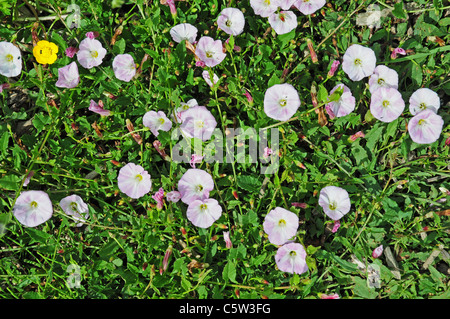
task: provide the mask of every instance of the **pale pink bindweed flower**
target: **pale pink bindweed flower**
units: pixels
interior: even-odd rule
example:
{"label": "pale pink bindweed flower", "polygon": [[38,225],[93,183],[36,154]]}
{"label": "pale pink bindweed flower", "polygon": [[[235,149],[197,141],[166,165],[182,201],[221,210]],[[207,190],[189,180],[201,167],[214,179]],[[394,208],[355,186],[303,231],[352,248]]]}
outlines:
{"label": "pale pink bindweed flower", "polygon": [[281,11],[273,13],[268,17],[268,19],[269,23],[275,32],[279,35],[287,33],[293,30],[297,27],[297,17],[294,12],[290,11]]}
{"label": "pale pink bindweed flower", "polygon": [[180,102],[180,105],[175,111],[176,118],[176,122],[181,123],[184,121],[185,117],[185,111],[195,106],[198,106],[198,103],[196,99],[191,99],[186,102]]}
{"label": "pale pink bindweed flower", "polygon": [[273,152],[273,150],[271,148],[267,147],[265,147],[264,150],[263,154],[263,158],[268,158]]}
{"label": "pale pink bindweed flower", "polygon": [[182,124],[180,128],[185,135],[190,138],[198,138],[202,140],[202,141],[206,141],[210,139],[215,128],[217,124],[217,122],[212,114],[206,107],[202,106],[195,106],[185,111],[182,116],[184,117]]}
{"label": "pale pink bindweed flower", "polygon": [[0,75],[8,77],[15,77],[21,74],[22,68],[22,60],[21,53],[20,49],[13,44],[5,41],[0,41]]}
{"label": "pale pink bindweed flower", "polygon": [[301,103],[297,90],[290,84],[286,83],[282,84],[276,84],[267,89],[265,93],[264,100],[264,111],[268,117],[281,121],[285,121],[291,118],[295,114]]}
{"label": "pale pink bindweed flower", "polygon": [[55,82],[55,86],[62,88],[73,88],[77,86],[79,84],[80,78],[79,74],[78,67],[75,61],[74,61],[69,64],[65,66],[58,69],[58,79],[56,83]]}
{"label": "pale pink bindweed flower", "polygon": [[128,163],[119,170],[118,179],[118,186],[121,192],[134,199],[142,197],[150,192],[152,183],[150,174],[141,166],[133,163]]}
{"label": "pale pink bindweed flower", "polygon": [[297,243],[288,243],[280,247],[279,247],[275,256],[275,259],[278,269],[284,272],[295,274],[302,274],[308,271],[308,267],[306,262],[306,258],[307,254],[304,248],[301,244]]}
{"label": "pale pink bindweed flower", "polygon": [[342,69],[348,76],[352,81],[358,81],[373,74],[376,66],[376,58],[375,54],[373,50],[367,47],[358,44],[354,44],[348,47],[343,57]]}
{"label": "pale pink bindweed flower", "polygon": [[263,228],[265,232],[268,236],[269,240],[272,244],[278,245],[282,245],[295,236],[296,232],[297,232],[299,220],[297,215],[285,209],[280,207],[276,207],[267,214],[264,220],[263,224]]}
{"label": "pale pink bindweed flower", "polygon": [[297,0],[294,4],[294,5],[301,13],[305,15],[309,15],[315,12],[324,6],[326,2],[326,0]]}
{"label": "pale pink bindweed flower", "polygon": [[375,92],[378,88],[383,87],[393,88],[398,89],[398,73],[394,70],[390,68],[383,65],[378,65],[375,69],[373,74],[369,78],[368,85],[369,83],[369,90],[371,93]]}
{"label": "pale pink bindweed flower", "polygon": [[211,198],[207,198],[203,200],[198,199],[191,202],[188,206],[186,213],[188,220],[194,225],[201,228],[206,228],[210,227],[213,223],[221,217],[222,213],[222,208],[219,204],[217,200]]}
{"label": "pale pink bindweed flower", "polygon": [[110,115],[111,111],[106,109],[104,109],[104,105],[102,99],[101,101],[100,99],[98,103],[91,99],[90,102],[89,110],[98,114],[102,116],[106,116]]}
{"label": "pale pink bindweed flower", "polygon": [[80,228],[89,216],[89,209],[87,204],[83,200],[80,196],[76,195],[71,195],[61,199],[59,204],[63,211],[68,215],[72,216],[76,220],[80,222],[75,225]]}
{"label": "pale pink bindweed flower", "polygon": [[232,35],[236,36],[242,33],[245,25],[245,18],[241,10],[234,8],[224,8],[220,13],[217,22],[218,27],[226,33]]}
{"label": "pale pink bindweed flower", "polygon": [[90,39],[94,39],[99,36],[99,33],[96,31],[90,31],[86,33],[85,36]]}
{"label": "pale pink bindweed flower", "polygon": [[127,82],[131,81],[131,80],[136,74],[136,65],[133,58],[130,54],[118,54],[114,59],[112,63],[112,65],[115,77],[120,80]]}
{"label": "pale pink bindweed flower", "polygon": [[327,104],[325,108],[330,117],[330,118],[339,117],[345,116],[349,114],[355,109],[356,101],[355,97],[352,94],[351,90],[344,84],[340,83],[335,86],[330,92],[330,96],[337,90],[342,90],[342,93],[338,101],[332,101]]}
{"label": "pale pink bindweed flower", "polygon": [[406,55],[406,51],[402,48],[395,48],[391,54],[391,59],[396,59],[398,54],[402,55]]}
{"label": "pale pink bindweed flower", "polygon": [[277,11],[278,6],[276,2],[277,1],[271,0],[273,1],[267,0],[250,0],[250,5],[254,11],[255,14],[260,16],[263,17],[268,17],[272,14]]}
{"label": "pale pink bindweed flower", "polygon": [[195,54],[204,62],[207,67],[213,67],[221,63],[227,55],[223,52],[223,48],[221,40],[215,40],[208,36],[202,36],[198,42],[195,50]]}
{"label": "pale pink bindweed flower", "polygon": [[335,221],[340,219],[350,211],[351,204],[348,192],[344,189],[340,187],[332,186],[327,186],[323,188],[320,191],[318,203],[323,209],[326,215]]}
{"label": "pale pink bindweed flower", "polygon": [[408,125],[408,131],[410,136],[413,141],[419,144],[429,144],[433,143],[438,140],[441,134],[443,128],[444,122],[441,116],[431,110],[427,109],[416,114],[409,122]]}
{"label": "pale pink bindweed flower", "polygon": [[86,38],[80,42],[79,46],[79,50],[77,53],[77,57],[78,61],[84,68],[89,69],[98,66],[102,63],[105,56],[107,52],[99,41],[95,39]]}
{"label": "pale pink bindweed flower", "polygon": [[324,294],[320,294],[320,299],[340,299],[340,296],[337,294],[335,293],[330,295]]}
{"label": "pale pink bindweed flower", "polygon": [[382,255],[383,251],[383,245],[381,245],[377,247],[373,250],[372,255],[373,258],[378,258]]}
{"label": "pale pink bindweed flower", "polygon": [[172,38],[175,42],[180,43],[184,41],[187,41],[191,43],[191,44],[195,42],[197,35],[198,29],[194,26],[192,24],[186,23],[181,23],[171,28],[170,33],[170,34]]}
{"label": "pale pink bindweed flower", "polygon": [[229,231],[225,231],[223,232],[223,236],[226,246],[226,248],[230,249],[231,247],[232,249],[232,242],[230,238],[230,233]]}
{"label": "pale pink bindweed flower", "polygon": [[427,109],[431,110],[436,113],[440,107],[440,99],[437,93],[432,90],[428,88],[419,88],[412,94],[409,100],[409,110],[412,115],[415,115],[420,112]]}
{"label": "pale pink bindweed flower", "polygon": [[166,196],[167,200],[171,202],[176,203],[181,199],[181,193],[177,191],[172,191],[166,194]]}
{"label": "pale pink bindweed flower", "polygon": [[213,81],[211,81],[211,79],[210,74],[208,70],[204,70],[202,73],[202,76],[207,84],[211,87],[212,87],[219,81],[219,77],[214,73],[213,74]]}
{"label": "pale pink bindweed flower", "polygon": [[159,111],[157,112],[153,111],[149,111],[144,114],[143,119],[143,125],[151,130],[151,131],[155,136],[156,138],[159,134],[159,130],[165,131],[169,131],[172,127],[172,123],[167,117],[163,111]]}
{"label": "pale pink bindweed flower", "polygon": [[199,169],[188,169],[181,178],[178,183],[178,190],[181,195],[181,201],[188,205],[195,200],[203,200],[208,198],[210,193],[214,188],[214,183],[211,175],[207,172],[203,170]]}
{"label": "pale pink bindweed flower", "polygon": [[402,98],[401,94],[397,89],[393,88],[389,88],[381,87],[372,93],[370,105],[370,111],[373,116],[380,121],[388,123],[393,121],[399,117],[402,113],[405,107],[405,104]]}
{"label": "pale pink bindweed flower", "polygon": [[157,209],[160,210],[163,208],[164,204],[164,190],[165,189],[161,188],[151,197],[157,202]]}
{"label": "pale pink bindweed flower", "polygon": [[49,197],[45,192],[36,190],[31,190],[29,191],[24,191],[20,194],[15,203],[13,209],[13,213],[14,215],[20,223],[27,227],[35,227],[45,222],[51,218],[53,211],[52,203]]}
{"label": "pale pink bindweed flower", "polygon": [[334,223],[333,227],[331,232],[334,233],[336,233],[340,227],[341,225],[339,220],[335,220]]}

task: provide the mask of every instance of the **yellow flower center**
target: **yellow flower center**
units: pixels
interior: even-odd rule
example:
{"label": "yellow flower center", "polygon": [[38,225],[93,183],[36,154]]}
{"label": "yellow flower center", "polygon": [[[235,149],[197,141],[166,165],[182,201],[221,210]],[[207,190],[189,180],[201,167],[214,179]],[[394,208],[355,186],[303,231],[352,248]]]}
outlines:
{"label": "yellow flower center", "polygon": [[421,119],[418,121],[418,125],[422,125],[426,123],[427,122],[423,119]]}
{"label": "yellow flower center", "polygon": [[206,52],[206,57],[208,58],[212,58],[213,56],[213,52],[209,51]]}
{"label": "yellow flower center", "polygon": [[382,106],[385,108],[389,106],[390,105],[389,101],[385,100],[382,102]]}
{"label": "yellow flower center", "polygon": [[330,210],[334,210],[338,207],[337,206],[336,202],[333,202],[329,204],[329,208]]}
{"label": "yellow flower center", "polygon": [[205,204],[201,204],[200,206],[200,210],[202,210],[202,211],[207,209],[207,205]]}
{"label": "yellow flower center", "polygon": [[143,178],[141,174],[137,174],[135,177],[136,180],[140,182],[140,180],[141,182]]}
{"label": "yellow flower center", "polygon": [[164,124],[165,121],[164,118],[159,118],[159,122],[162,124]]}
{"label": "yellow flower center", "polygon": [[420,103],[419,107],[421,110],[425,110],[427,108],[426,104],[422,102],[423,103]]}
{"label": "yellow flower center", "polygon": [[354,62],[354,64],[358,66],[362,64],[362,61],[359,59],[355,59]]}
{"label": "yellow flower center", "polygon": [[35,208],[39,207],[38,206],[37,202],[36,201],[32,201],[30,204],[30,207]]}
{"label": "yellow flower center", "polygon": [[286,99],[282,99],[279,101],[279,105],[283,107],[285,107],[287,104],[287,100]]}
{"label": "yellow flower center", "polygon": [[90,52],[92,57],[95,58],[99,57],[98,56],[98,52],[96,51],[92,51]]}
{"label": "yellow flower center", "polygon": [[229,27],[232,25],[232,24],[231,20],[228,19],[225,23],[226,26]]}
{"label": "yellow flower center", "polygon": [[378,82],[379,85],[383,85],[385,83],[384,79],[380,78],[379,78],[377,82]]}
{"label": "yellow flower center", "polygon": [[70,206],[73,211],[77,211],[78,210],[77,203],[76,202],[72,202],[71,201]]}
{"label": "yellow flower center", "polygon": [[291,257],[295,257],[296,255],[296,251],[290,251],[289,254]]}
{"label": "yellow flower center", "polygon": [[201,192],[203,190],[203,186],[201,185],[197,185],[196,190],[198,191],[196,192]]}
{"label": "yellow flower center", "polygon": [[13,56],[11,54],[7,54],[9,55],[6,55],[6,61],[8,62],[12,62],[13,60]]}
{"label": "yellow flower center", "polygon": [[279,226],[281,227],[286,226],[286,221],[284,219],[280,219],[278,223],[278,227]]}
{"label": "yellow flower center", "polygon": [[204,126],[204,122],[200,120],[196,122],[196,126],[199,128],[203,128]]}

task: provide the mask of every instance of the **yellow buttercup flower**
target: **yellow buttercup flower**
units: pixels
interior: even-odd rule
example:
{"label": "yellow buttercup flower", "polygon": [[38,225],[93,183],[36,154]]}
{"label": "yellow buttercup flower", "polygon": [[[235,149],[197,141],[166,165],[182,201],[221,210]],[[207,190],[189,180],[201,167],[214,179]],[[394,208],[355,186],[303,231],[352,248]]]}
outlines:
{"label": "yellow buttercup flower", "polygon": [[54,43],[44,40],[40,40],[33,49],[33,54],[39,64],[53,64],[56,60],[57,58],[58,48]]}

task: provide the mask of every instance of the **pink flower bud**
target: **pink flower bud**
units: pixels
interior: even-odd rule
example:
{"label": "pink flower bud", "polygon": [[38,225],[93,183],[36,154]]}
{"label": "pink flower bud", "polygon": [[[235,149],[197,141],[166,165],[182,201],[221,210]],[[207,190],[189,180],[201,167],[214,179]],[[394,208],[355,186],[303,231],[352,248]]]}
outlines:
{"label": "pink flower bud", "polygon": [[324,294],[320,294],[320,299],[340,299],[339,295],[335,293],[336,294],[328,295]]}
{"label": "pink flower bud", "polygon": [[164,199],[164,190],[165,189],[161,188],[151,197],[156,201],[157,201],[157,209],[160,210],[163,208],[164,202],[163,197]]}
{"label": "pink flower bud", "polygon": [[268,158],[273,152],[274,151],[270,148],[266,147],[265,146],[263,156],[264,158]]}
{"label": "pink flower bud", "polygon": [[313,63],[318,63],[318,58],[316,53],[314,49],[312,41],[309,39],[307,39],[307,45],[310,52],[310,55]]}
{"label": "pink flower bud", "polygon": [[66,56],[71,57],[69,58],[73,58],[76,53],[78,52],[78,48],[72,47],[68,47],[65,51]]}
{"label": "pink flower bud", "polygon": [[450,137],[448,137],[445,142],[445,144],[446,146],[450,146]]}
{"label": "pink flower bud", "polygon": [[232,243],[230,239],[230,236],[229,231],[224,231],[223,234],[224,240],[226,244],[226,248],[232,248]]}
{"label": "pink flower bud", "polygon": [[372,255],[373,258],[377,258],[381,256],[383,252],[383,245],[381,245],[379,246],[373,250]]}
{"label": "pink flower bud", "polygon": [[295,207],[300,208],[306,209],[309,206],[305,203],[293,202],[290,204]]}
{"label": "pink flower bud", "polygon": [[340,65],[340,61],[336,60],[334,60],[329,71],[327,76],[330,78],[333,77],[339,66]]}
{"label": "pink flower bud", "polygon": [[338,229],[339,229],[341,225],[339,220],[336,220],[334,223],[333,230],[332,228],[332,233],[336,233]]}
{"label": "pink flower bud", "polygon": [[349,141],[352,142],[356,141],[358,138],[362,138],[366,136],[365,135],[362,131],[358,131],[358,132],[349,137]]}
{"label": "pink flower bud", "polygon": [[247,90],[246,92],[245,90],[244,95],[247,99],[247,100],[251,105],[253,102],[253,98]]}
{"label": "pink flower bud", "polygon": [[204,156],[199,155],[195,154],[194,153],[191,157],[190,163],[191,167],[195,169],[195,164],[201,163],[202,160]]}
{"label": "pink flower bud", "polygon": [[162,268],[160,268],[160,274],[164,273],[167,269],[168,265],[168,261],[172,253],[173,246],[169,246],[165,253],[162,264]]}

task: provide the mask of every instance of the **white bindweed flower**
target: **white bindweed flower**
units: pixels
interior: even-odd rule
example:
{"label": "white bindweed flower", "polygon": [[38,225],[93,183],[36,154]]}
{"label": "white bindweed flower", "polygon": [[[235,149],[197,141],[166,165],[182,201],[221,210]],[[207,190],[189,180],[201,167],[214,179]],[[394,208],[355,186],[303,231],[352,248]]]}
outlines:
{"label": "white bindweed flower", "polygon": [[294,4],[297,0],[273,0],[275,4],[281,8],[283,10],[289,10]]}
{"label": "white bindweed flower", "polygon": [[369,78],[369,89],[372,94],[376,89],[382,87],[389,87],[393,88],[398,89],[398,73],[394,70],[390,68],[383,65],[378,65],[375,69],[373,74]]}
{"label": "white bindweed flower", "polygon": [[345,116],[352,112],[355,108],[356,100],[351,91],[347,86],[341,83],[335,86],[330,92],[330,97],[337,89],[343,90],[343,92],[339,99],[340,100],[329,102],[325,107],[327,112],[331,118]]}
{"label": "white bindweed flower", "polygon": [[79,63],[85,68],[90,69],[101,64],[107,52],[102,46],[101,42],[95,39],[86,38],[80,42],[79,49],[77,53],[77,58]]}
{"label": "white bindweed flower", "polygon": [[167,117],[163,111],[159,111],[157,112],[153,111],[149,111],[143,115],[143,125],[149,128],[156,138],[159,134],[159,130],[165,131],[169,131],[172,127],[172,123]]}
{"label": "white bindweed flower", "polygon": [[431,110],[436,113],[440,107],[440,99],[437,93],[427,88],[420,88],[414,92],[411,96],[409,100],[410,105],[409,106],[409,110],[412,115],[416,115],[418,113],[427,109]]}
{"label": "white bindweed flower", "polygon": [[20,75],[22,68],[22,64],[21,53],[19,49],[10,42],[1,41],[0,44],[0,74],[7,77],[14,77]]}
{"label": "white bindweed flower", "polygon": [[193,225],[202,228],[207,228],[211,226],[215,221],[221,217],[222,213],[222,208],[219,204],[217,200],[210,198],[202,200],[195,200],[191,202],[188,206],[186,213],[187,218],[191,221]]}
{"label": "white bindweed flower", "polygon": [[427,109],[418,113],[409,121],[408,126],[408,131],[412,140],[416,143],[421,144],[429,144],[433,143],[438,140],[441,134],[443,128],[444,122],[441,116],[429,109]]}
{"label": "white bindweed flower", "polygon": [[294,6],[298,8],[299,11],[305,15],[309,15],[315,12],[324,6],[326,2],[325,0],[297,0],[294,4]]}
{"label": "white bindweed flower", "polygon": [[354,44],[347,48],[343,58],[342,68],[349,78],[354,81],[358,81],[373,74],[376,66],[376,57],[374,51],[371,49],[358,44]]}
{"label": "white bindweed flower", "polygon": [[318,203],[323,209],[326,215],[335,221],[341,218],[350,211],[351,206],[350,199],[348,193],[345,189],[339,187],[333,186],[328,186],[321,189]]}
{"label": "white bindweed flower", "polygon": [[41,191],[33,190],[22,192],[15,202],[13,209],[13,213],[19,222],[25,226],[30,227],[35,227],[45,222],[51,218],[53,211],[52,203],[49,197],[45,192]]}
{"label": "white bindweed flower", "polygon": [[76,221],[81,221],[75,225],[80,228],[83,224],[89,216],[89,210],[88,205],[84,202],[80,196],[76,195],[71,195],[61,199],[59,204],[62,209],[67,215],[71,215]]}
{"label": "white bindweed flower", "polygon": [[181,23],[171,28],[170,33],[172,37],[172,38],[175,42],[180,43],[183,41],[187,41],[191,43],[191,44],[195,42],[197,35],[198,31],[196,27],[188,23]]}
{"label": "white bindweed flower", "polygon": [[281,121],[285,121],[291,118],[295,113],[299,107],[301,103],[297,90],[290,84],[285,83],[283,84],[278,84],[274,85],[266,90],[264,98],[264,111],[268,117]]}
{"label": "white bindweed flower", "polygon": [[118,179],[118,186],[120,191],[124,193],[130,197],[136,199],[141,197],[148,193],[151,189],[152,184],[150,175],[142,166],[132,163],[128,163],[119,170]]}
{"label": "white bindweed flower", "polygon": [[295,236],[298,228],[299,222],[298,216],[292,212],[280,207],[276,207],[276,208],[270,211],[266,216],[263,223],[263,227],[265,232],[268,236],[269,240],[272,244],[278,245],[282,245]]}
{"label": "white bindweed flower", "polygon": [[402,113],[405,107],[405,104],[403,100],[400,92],[395,88],[391,88],[381,87],[372,93],[370,105],[370,111],[375,118],[381,121],[386,123],[391,122],[398,118]]}
{"label": "white bindweed flower", "polygon": [[224,8],[221,12],[217,20],[218,27],[228,34],[236,36],[242,33],[245,25],[245,18],[241,10],[234,8]]}
{"label": "white bindweed flower", "polygon": [[250,4],[253,9],[255,14],[260,16],[263,17],[268,17],[272,14],[277,11],[278,5],[276,0],[250,0]]}
{"label": "white bindweed flower", "polygon": [[195,53],[200,59],[200,60],[204,62],[206,66],[213,67],[217,65],[223,61],[226,55],[223,51],[222,41],[218,40],[214,40],[213,38],[206,36],[202,36],[199,40],[196,47]]}
{"label": "white bindweed flower", "polygon": [[272,14],[268,17],[269,23],[275,32],[280,35],[283,34],[287,33],[293,30],[297,27],[297,16],[291,11],[280,11]]}
{"label": "white bindweed flower", "polygon": [[278,248],[275,259],[278,269],[285,272],[294,274],[301,274],[307,271],[308,267],[306,262],[306,258],[307,254],[304,248],[301,244],[297,243],[288,243]]}

